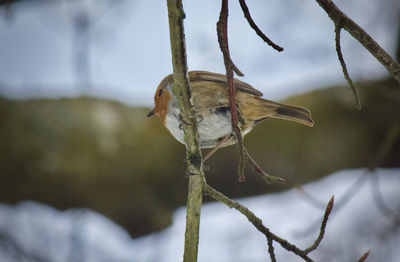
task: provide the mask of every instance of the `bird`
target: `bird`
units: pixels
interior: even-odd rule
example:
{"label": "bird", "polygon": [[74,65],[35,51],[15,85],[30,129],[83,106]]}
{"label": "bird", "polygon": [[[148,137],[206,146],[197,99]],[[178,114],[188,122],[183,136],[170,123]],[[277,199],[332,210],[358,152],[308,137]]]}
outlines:
{"label": "bird", "polygon": [[[198,125],[199,143],[201,148],[225,147],[237,143],[233,134],[226,75],[205,71],[190,71],[188,73]],[[262,93],[248,84],[235,78],[233,79],[236,87],[235,100],[241,131],[243,137],[251,131],[255,125],[268,118],[275,118],[293,121],[299,123],[312,127],[314,123],[309,110],[303,107],[283,104],[262,98]],[[182,124],[182,119],[177,97],[172,93],[173,81],[173,74],[170,74],[161,81],[156,90],[154,98],[154,107],[147,115],[148,118],[154,115],[158,116],[161,121],[175,139],[185,145]]]}

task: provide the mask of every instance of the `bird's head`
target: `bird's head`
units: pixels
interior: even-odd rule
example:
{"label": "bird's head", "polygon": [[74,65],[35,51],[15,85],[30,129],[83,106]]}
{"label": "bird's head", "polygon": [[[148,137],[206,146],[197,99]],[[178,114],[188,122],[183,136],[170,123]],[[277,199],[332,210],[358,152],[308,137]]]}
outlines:
{"label": "bird's head", "polygon": [[147,117],[151,117],[153,115],[157,115],[164,124],[165,122],[166,116],[168,112],[168,104],[170,100],[172,90],[171,89],[173,81],[173,75],[169,75],[163,79],[157,88],[155,93],[154,100],[154,107],[147,115]]}

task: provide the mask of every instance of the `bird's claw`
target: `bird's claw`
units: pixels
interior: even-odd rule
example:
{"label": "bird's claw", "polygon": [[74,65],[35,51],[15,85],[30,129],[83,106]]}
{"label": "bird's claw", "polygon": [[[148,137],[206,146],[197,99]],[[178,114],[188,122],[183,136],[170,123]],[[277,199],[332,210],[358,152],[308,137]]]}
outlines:
{"label": "bird's claw", "polygon": [[179,127],[182,131],[183,128],[183,124],[188,125],[189,125],[184,119],[181,113],[179,113],[179,122],[180,122]]}

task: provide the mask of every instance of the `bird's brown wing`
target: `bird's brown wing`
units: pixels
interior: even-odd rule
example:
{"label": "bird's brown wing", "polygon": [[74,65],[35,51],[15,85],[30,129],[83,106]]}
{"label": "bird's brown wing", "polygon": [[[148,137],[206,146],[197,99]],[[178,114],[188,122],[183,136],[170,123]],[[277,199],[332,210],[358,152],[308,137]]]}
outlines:
{"label": "bird's brown wing", "polygon": [[[201,81],[209,81],[218,83],[222,83],[226,90],[227,83],[227,79],[226,75],[222,74],[213,73],[205,71],[189,71],[189,76],[191,83]],[[261,97],[263,94],[259,91],[248,84],[235,78],[234,79],[235,86],[237,91],[240,91],[251,94],[255,96]]]}
{"label": "bird's brown wing", "polygon": [[200,80],[195,81],[191,81],[191,85],[192,93],[194,100],[194,104],[197,111],[205,111],[218,108],[225,107],[229,107],[229,98],[228,93],[226,90],[226,86],[223,82]]}

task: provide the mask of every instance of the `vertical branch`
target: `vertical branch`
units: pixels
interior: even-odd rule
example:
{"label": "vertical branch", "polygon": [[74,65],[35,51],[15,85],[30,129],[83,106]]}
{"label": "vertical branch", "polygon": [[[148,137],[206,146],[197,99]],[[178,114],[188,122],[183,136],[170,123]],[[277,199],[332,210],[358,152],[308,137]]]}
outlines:
{"label": "vertical branch", "polygon": [[178,99],[183,122],[188,124],[183,125],[183,129],[185,136],[186,151],[187,173],[191,174],[189,178],[185,239],[184,256],[184,262],[193,262],[197,261],[199,234],[200,215],[202,202],[202,196],[203,192],[202,187],[204,176],[202,168],[202,158],[199,143],[199,137],[197,129],[197,121],[195,116],[195,112],[188,75],[186,56],[185,41],[183,21],[185,15],[182,4],[182,0],[167,0],[172,58],[174,78],[174,84],[173,91]]}
{"label": "vertical branch", "polygon": [[244,172],[246,159],[245,154],[242,134],[240,129],[238,125],[238,117],[235,99],[235,95],[236,91],[234,82],[233,77],[233,70],[239,75],[243,75],[232,62],[230,56],[229,52],[228,39],[227,29],[228,13],[228,0],[222,0],[220,15],[219,20],[217,23],[217,30],[218,40],[221,50],[223,54],[227,77],[230,108],[232,123],[232,129],[235,134],[240,156],[239,163],[238,171],[239,181],[243,182],[245,179]]}

